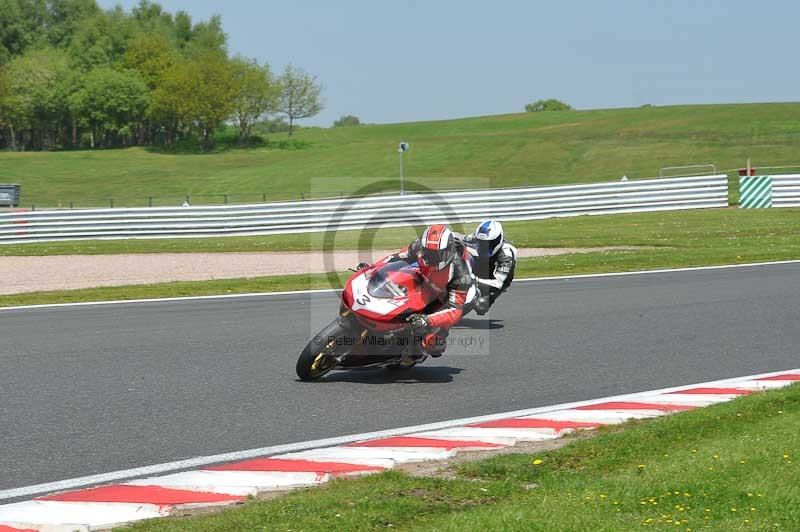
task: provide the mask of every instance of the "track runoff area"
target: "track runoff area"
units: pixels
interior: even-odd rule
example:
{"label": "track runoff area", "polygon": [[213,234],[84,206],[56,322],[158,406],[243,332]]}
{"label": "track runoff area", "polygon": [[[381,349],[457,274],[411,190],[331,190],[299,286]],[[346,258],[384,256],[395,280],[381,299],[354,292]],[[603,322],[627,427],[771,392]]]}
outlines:
{"label": "track runoff area", "polygon": [[[392,468],[402,463],[447,459],[462,451],[501,449],[522,441],[538,441],[557,438],[573,430],[586,430],[631,419],[648,418],[719,403],[760,390],[782,387],[800,381],[800,369],[785,369],[773,372],[577,402],[345,436],[227,453],[0,491],[0,500],[9,502],[0,506],[0,531],[27,530],[90,530],[138,520],[168,515],[176,510],[190,507],[231,504],[263,491],[280,490],[323,483],[336,476],[366,474]],[[776,263],[563,277],[554,279],[575,279],[752,267],[776,264],[797,264],[800,260]],[[544,278],[517,281],[522,282],[555,280]],[[253,297],[247,294],[227,297]]]}

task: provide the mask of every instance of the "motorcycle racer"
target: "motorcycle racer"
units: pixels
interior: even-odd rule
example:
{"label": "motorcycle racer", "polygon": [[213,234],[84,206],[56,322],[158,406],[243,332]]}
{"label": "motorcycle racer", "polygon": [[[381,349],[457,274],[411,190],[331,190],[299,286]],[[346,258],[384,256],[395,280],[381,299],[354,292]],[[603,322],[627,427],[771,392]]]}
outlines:
{"label": "motorcycle racer", "polygon": [[477,314],[484,315],[494,303],[499,296],[511,285],[514,275],[517,251],[515,247],[505,240],[502,223],[491,220],[486,220],[479,225],[473,233],[464,237],[464,242],[474,250],[474,269],[480,296],[474,301],[473,305]]}
{"label": "motorcycle racer", "polygon": [[[461,242],[456,240],[451,230],[445,224],[437,224],[426,227],[420,238],[414,240],[405,248],[383,260],[390,262],[402,260],[410,263],[417,262],[421,275],[438,296],[436,301],[424,313],[412,314],[406,320],[416,336],[421,334],[423,350],[431,356],[438,357],[444,352],[449,331],[462,317],[464,305],[471,302],[476,294],[472,273],[466,258],[466,252]],[[362,263],[359,268],[369,266]]]}

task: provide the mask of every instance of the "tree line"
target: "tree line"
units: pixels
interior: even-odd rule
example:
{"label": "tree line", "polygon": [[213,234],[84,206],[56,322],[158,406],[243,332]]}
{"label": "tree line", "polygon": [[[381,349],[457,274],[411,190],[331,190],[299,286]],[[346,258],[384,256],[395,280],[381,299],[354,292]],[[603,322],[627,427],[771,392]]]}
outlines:
{"label": "tree line", "polygon": [[220,16],[195,23],[187,12],[167,13],[159,4],[143,0],[129,12],[120,7],[101,9],[94,0],[0,0],[0,149],[23,150],[43,150],[80,147],[117,147],[139,145],[173,146],[184,141],[197,141],[206,151],[213,148],[215,131],[227,123],[234,126],[242,143],[252,140],[257,122],[285,116],[290,136],[297,120],[314,116],[322,110],[321,87],[315,76],[289,65],[279,74],[254,59],[229,55]]}

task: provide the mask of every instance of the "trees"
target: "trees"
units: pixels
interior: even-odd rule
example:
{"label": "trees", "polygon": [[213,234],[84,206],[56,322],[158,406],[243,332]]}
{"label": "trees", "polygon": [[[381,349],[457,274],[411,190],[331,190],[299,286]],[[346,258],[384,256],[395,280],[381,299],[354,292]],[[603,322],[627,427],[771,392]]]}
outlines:
{"label": "trees", "polygon": [[240,141],[246,141],[258,127],[272,131],[291,131],[295,126],[294,121],[316,115],[321,110],[320,87],[314,77],[291,66],[278,78],[265,65],[246,58],[228,58],[226,35],[219,16],[196,22],[184,10],[171,14],[151,0],[140,0],[129,12],[119,6],[103,10],[95,0],[0,0],[0,149],[53,149],[80,145],[103,147],[138,144],[170,144],[199,137],[204,149],[212,148],[214,131],[227,121],[237,127]]}
{"label": "trees", "polygon": [[341,117],[333,123],[333,127],[340,127],[357,126],[361,124],[359,118],[353,115],[346,115]]}
{"label": "trees", "polygon": [[170,117],[176,121],[176,129],[183,125],[200,137],[203,149],[207,151],[213,148],[214,143],[213,134],[216,128],[232,115],[233,101],[236,94],[236,86],[233,69],[226,57],[213,53],[208,53],[195,59],[177,64],[167,73],[161,85],[154,93],[154,111],[156,116]]}
{"label": "trees", "polygon": [[227,37],[222,28],[222,23],[219,15],[214,15],[206,22],[201,22],[192,26],[189,39],[186,43],[185,48],[187,55],[194,56],[201,56],[208,53],[217,53],[227,55]]}
{"label": "trees", "polygon": [[48,44],[53,47],[64,48],[68,46],[81,25],[88,19],[101,12],[95,0],[49,0],[45,1],[39,0],[19,0],[43,8],[41,25]]}
{"label": "trees", "polygon": [[6,64],[15,56],[21,55],[35,40],[36,17],[32,13],[26,12],[25,6],[21,4],[19,0],[0,0],[0,66]]}
{"label": "trees", "polygon": [[264,117],[276,111],[280,95],[280,85],[272,78],[268,65],[260,66],[257,61],[238,57],[232,60],[231,64],[235,85],[235,94],[233,98],[233,120],[239,132],[240,143],[246,141],[251,137],[255,123]]}
{"label": "trees", "polygon": [[319,113],[323,108],[321,97],[322,88],[315,77],[288,64],[280,78],[281,92],[278,108],[280,112],[286,115],[289,120],[289,136],[292,135],[294,120],[312,117]]}
{"label": "trees", "polygon": [[173,50],[168,39],[164,35],[158,34],[138,33],[131,41],[122,59],[123,68],[137,70],[150,90],[154,90],[163,78],[165,74],[179,59],[177,55]]}
{"label": "trees", "polygon": [[99,144],[105,146],[129,145],[137,130],[141,125],[148,107],[150,96],[146,85],[137,72],[129,70],[122,72],[107,68],[99,68],[91,71],[86,77],[81,88],[70,96],[70,110],[77,116],[80,123],[90,129],[90,144],[92,148]]}
{"label": "trees", "polygon": [[[9,112],[7,107],[8,89],[7,77],[4,68],[0,66],[0,140],[3,140],[8,134],[10,136],[8,117]],[[6,142],[11,147],[10,137]],[[4,144],[1,141],[0,144]]]}
{"label": "trees", "polygon": [[11,61],[5,71],[6,94],[4,108],[8,125],[11,148],[49,149],[56,144],[59,131],[65,115],[70,76],[67,57],[63,52],[49,48],[29,52]]}
{"label": "trees", "polygon": [[558,111],[566,111],[574,109],[568,104],[556,99],[542,99],[526,105],[524,110],[527,112]]}

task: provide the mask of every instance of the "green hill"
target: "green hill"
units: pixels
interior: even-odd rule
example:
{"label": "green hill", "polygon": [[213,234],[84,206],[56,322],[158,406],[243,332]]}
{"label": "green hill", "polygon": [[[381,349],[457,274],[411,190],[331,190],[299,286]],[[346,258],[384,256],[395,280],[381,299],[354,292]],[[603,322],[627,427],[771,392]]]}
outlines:
{"label": "green hill", "polygon": [[449,188],[576,183],[617,179],[624,174],[632,178],[657,176],[661,167],[713,162],[720,170],[742,167],[750,156],[756,165],[796,164],[800,145],[800,103],[711,105],[515,114],[439,121],[326,129],[310,128],[297,131],[295,149],[286,149],[284,134],[270,136],[270,147],[232,150],[209,154],[172,154],[142,149],[22,153],[0,153],[0,182],[21,183],[26,206],[108,205],[107,197],[116,197],[115,205],[145,205],[147,196],[154,196],[153,204],[179,205],[184,194],[192,194],[192,203],[220,203],[227,192],[230,202],[259,201],[263,192],[270,199],[300,198],[300,194],[318,196],[352,192],[377,177],[398,176],[397,142],[402,139],[411,143],[411,150],[406,156],[406,175],[435,188]]}

